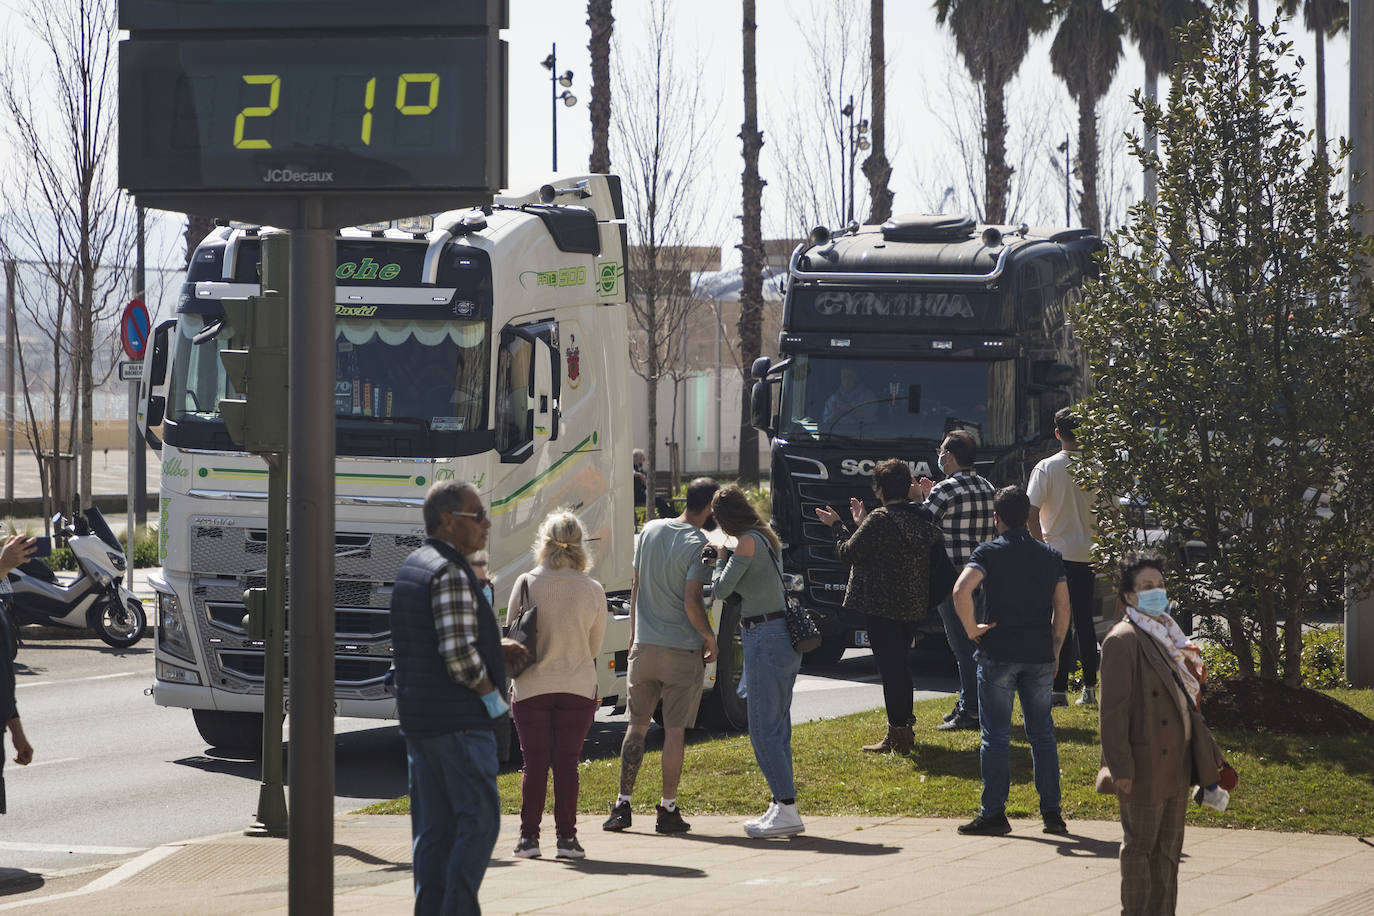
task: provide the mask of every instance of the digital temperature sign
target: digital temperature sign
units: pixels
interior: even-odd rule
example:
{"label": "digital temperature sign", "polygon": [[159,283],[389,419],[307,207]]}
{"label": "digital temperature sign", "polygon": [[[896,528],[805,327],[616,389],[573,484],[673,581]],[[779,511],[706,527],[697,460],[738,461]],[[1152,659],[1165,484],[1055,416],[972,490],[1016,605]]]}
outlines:
{"label": "digital temperature sign", "polygon": [[488,123],[487,59],[492,45],[485,36],[454,35],[434,37],[267,38],[226,41],[149,40],[127,43],[120,58],[121,108],[139,113],[121,123],[120,184],[130,190],[325,191],[408,189],[483,189],[492,178],[483,135],[470,127]]}

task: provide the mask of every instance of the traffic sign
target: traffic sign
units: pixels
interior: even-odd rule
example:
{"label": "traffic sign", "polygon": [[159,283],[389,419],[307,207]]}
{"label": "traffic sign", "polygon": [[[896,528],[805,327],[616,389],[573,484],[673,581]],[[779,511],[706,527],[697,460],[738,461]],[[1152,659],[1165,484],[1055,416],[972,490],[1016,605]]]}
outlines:
{"label": "traffic sign", "polygon": [[124,351],[131,361],[142,361],[150,333],[150,317],[146,307],[141,299],[133,298],[124,309],[120,322],[121,340]]}
{"label": "traffic sign", "polygon": [[118,365],[118,378],[122,381],[138,381],[142,379],[143,375],[143,363],[140,361],[121,361]]}

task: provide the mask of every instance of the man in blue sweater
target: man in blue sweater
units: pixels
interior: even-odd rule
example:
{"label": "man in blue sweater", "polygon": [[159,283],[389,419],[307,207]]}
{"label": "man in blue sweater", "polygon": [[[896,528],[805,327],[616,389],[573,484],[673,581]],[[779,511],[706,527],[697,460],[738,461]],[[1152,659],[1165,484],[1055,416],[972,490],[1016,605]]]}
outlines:
{"label": "man in blue sweater", "polygon": [[[1030,744],[1044,833],[1067,834],[1067,827],[1062,817],[1057,748],[1051,715],[1052,683],[1059,654],[1069,626],[1070,606],[1062,557],[1058,551],[1032,538],[1026,526],[1030,505],[1026,492],[1015,485],[997,490],[993,502],[994,520],[1000,536],[975,548],[953,589],[954,606],[969,638],[976,643],[977,679],[981,734],[980,763],[983,785],[980,812],[971,822],[958,828],[959,834],[1002,835],[1012,831],[1005,812],[1010,784],[1009,743],[1013,701],[1019,694],[1027,738]],[[981,582],[984,586],[986,622],[977,623],[972,594]]]}
{"label": "man in blue sweater", "polygon": [[[498,756],[494,722],[508,711],[503,643],[492,607],[464,556],[484,549],[491,523],[476,489],[470,484],[450,480],[436,484],[428,492],[423,509],[427,540],[398,569],[390,607],[394,656],[392,671],[400,728],[407,745],[416,914],[479,914],[478,890],[499,833]],[[524,648],[513,643],[504,647],[513,656]]]}

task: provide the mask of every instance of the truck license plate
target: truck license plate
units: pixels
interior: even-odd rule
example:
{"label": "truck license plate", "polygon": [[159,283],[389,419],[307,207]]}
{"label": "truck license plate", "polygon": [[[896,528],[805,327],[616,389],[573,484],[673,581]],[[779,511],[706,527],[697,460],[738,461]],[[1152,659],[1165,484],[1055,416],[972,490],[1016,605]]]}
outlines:
{"label": "truck license plate", "polygon": [[868,631],[864,630],[860,630],[855,632],[854,640],[857,647],[866,648],[870,647],[870,644]]}

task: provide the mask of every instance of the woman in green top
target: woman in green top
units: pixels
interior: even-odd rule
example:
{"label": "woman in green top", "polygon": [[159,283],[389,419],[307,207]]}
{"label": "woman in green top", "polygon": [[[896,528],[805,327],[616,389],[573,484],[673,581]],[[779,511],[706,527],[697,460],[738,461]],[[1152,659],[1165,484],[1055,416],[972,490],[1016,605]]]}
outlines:
{"label": "woman in green top", "polygon": [[761,520],[740,488],[732,485],[719,489],[712,501],[713,516],[721,529],[738,542],[725,563],[717,569],[713,595],[720,600],[739,595],[745,672],[740,686],[747,684],[748,731],[755,756],[769,786],[773,801],[762,816],[744,823],[749,837],[778,837],[802,833],[805,827],[797,811],[792,761],[790,709],[794,684],[802,658],[792,645],[785,619],[786,598],[783,590],[779,556],[780,542],[770,527]]}

